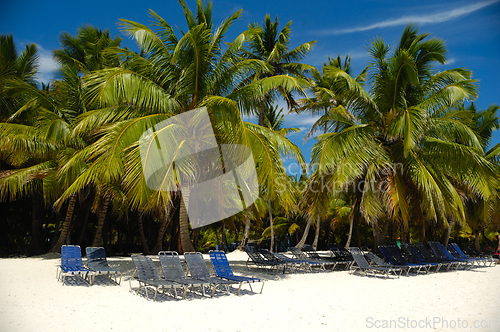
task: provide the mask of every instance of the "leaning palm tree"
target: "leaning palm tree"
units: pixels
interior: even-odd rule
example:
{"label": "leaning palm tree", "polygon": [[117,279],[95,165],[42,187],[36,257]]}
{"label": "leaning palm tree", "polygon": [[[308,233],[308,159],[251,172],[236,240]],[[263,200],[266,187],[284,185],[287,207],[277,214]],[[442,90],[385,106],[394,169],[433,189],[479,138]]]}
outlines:
{"label": "leaning palm tree", "polygon": [[415,26],[409,25],[404,30],[400,43],[393,54],[389,55],[390,48],[380,39],[374,40],[368,51],[373,56],[370,95],[349,75],[339,68],[330,67],[325,74],[335,79],[347,89],[352,107],[345,115],[332,117],[331,121],[341,123],[341,130],[321,135],[312,152],[313,173],[308,187],[319,191],[318,195],[325,198],[342,191],[353,190],[356,194],[353,206],[366,221],[372,224],[376,246],[381,242],[378,220],[384,214],[391,220],[398,220],[406,230],[411,219],[421,228],[421,240],[425,238],[426,220],[446,220],[450,216],[463,222],[465,218],[464,207],[456,187],[457,183],[466,185],[483,197],[491,197],[499,178],[490,162],[482,157],[482,148],[474,132],[460,120],[453,107],[477,96],[475,81],[471,79],[471,73],[464,69],[454,69],[437,72],[432,68],[434,63],[446,63],[446,50],[444,42],[436,38],[427,39],[428,34],[419,34]]}
{"label": "leaning palm tree", "polygon": [[[113,182],[120,181],[132,208],[146,211],[171,204],[173,194],[169,192],[154,191],[149,188],[143,175],[138,140],[144,132],[158,123],[171,117],[202,106],[207,107],[218,143],[236,143],[250,146],[257,164],[259,182],[263,184],[277,178],[281,173],[279,155],[289,155],[300,158],[300,150],[288,140],[263,127],[242,122],[238,106],[247,107],[253,98],[278,87],[288,90],[303,90],[307,82],[298,78],[281,75],[259,80],[242,87],[241,82],[257,72],[264,72],[268,66],[260,60],[242,58],[241,53],[248,33],[241,34],[223,51],[222,47],[226,31],[241,14],[239,10],[222,22],[218,27],[214,27],[212,20],[211,4],[204,5],[198,0],[195,14],[181,1],[185,13],[188,30],[178,37],[171,26],[155,12],[150,11],[153,21],[152,28],[133,21],[121,20],[122,30],[134,38],[141,50],[140,55],[127,49],[116,48],[109,52],[118,56],[125,62],[125,66],[94,71],[85,77],[89,100],[100,108],[81,115],[74,132],[80,135],[87,135],[97,128],[97,140],[75,158],[82,158],[90,165],[60,198],[64,200],[85,186],[105,181]],[[180,232],[183,251],[193,251],[189,233],[186,207],[180,203]]]}

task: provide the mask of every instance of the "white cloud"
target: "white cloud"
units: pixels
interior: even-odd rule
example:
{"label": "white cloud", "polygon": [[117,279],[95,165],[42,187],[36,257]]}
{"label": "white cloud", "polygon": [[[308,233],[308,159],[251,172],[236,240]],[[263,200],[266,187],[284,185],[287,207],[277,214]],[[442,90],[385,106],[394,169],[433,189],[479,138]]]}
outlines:
{"label": "white cloud", "polygon": [[446,65],[450,65],[456,62],[456,58],[450,58],[452,59],[447,59],[447,60],[445,64]]}
{"label": "white cloud", "polygon": [[346,29],[328,30],[318,31],[325,35],[333,35],[346,34],[388,27],[405,25],[409,23],[415,23],[420,25],[445,22],[471,13],[498,2],[499,0],[480,2],[446,11],[427,15],[422,15],[404,16],[399,18],[382,21],[374,24]]}
{"label": "white cloud", "polygon": [[37,44],[37,46],[39,57],[39,61],[38,76],[41,82],[47,83],[54,77],[55,71],[59,70],[59,65],[52,57],[52,52],[44,49],[41,45]]}

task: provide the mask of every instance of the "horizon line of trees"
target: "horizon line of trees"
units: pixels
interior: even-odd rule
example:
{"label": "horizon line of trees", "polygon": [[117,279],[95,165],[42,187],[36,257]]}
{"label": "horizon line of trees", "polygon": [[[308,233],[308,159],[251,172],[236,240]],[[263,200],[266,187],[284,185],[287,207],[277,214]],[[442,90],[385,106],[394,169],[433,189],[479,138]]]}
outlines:
{"label": "horizon line of trees", "polygon": [[[60,67],[57,78],[46,84],[37,81],[38,55],[34,43],[17,52],[12,35],[0,35],[0,255],[59,252],[62,245],[103,246],[112,254],[142,251],[145,255],[167,249],[182,252],[244,246],[250,241],[262,242],[272,250],[312,242],[314,248],[326,248],[327,242],[376,248],[387,241],[472,241],[478,250],[481,245],[495,249],[500,223],[500,143],[490,148],[492,132],[500,127],[496,104],[479,111],[473,102],[478,96],[478,84],[471,71],[464,68],[437,70],[446,63],[446,45],[441,39],[420,33],[415,25],[406,25],[398,45],[390,46],[376,36],[367,48],[372,62],[356,76],[351,70],[350,56],[329,58],[320,69],[303,62],[316,41],[309,41],[291,49],[291,21],[281,29],[278,20],[266,15],[262,23],[252,23],[231,42],[224,37],[233,22],[241,17],[241,9],[214,26],[211,3],[198,0],[195,12],[180,0],[187,26],[177,32],[159,15],[150,9],[151,25],[120,19],[121,30],[138,44],[138,53],[121,46],[122,39],[92,26],[80,27],[76,36],[60,34],[61,48],[52,52]],[[179,191],[162,192],[149,189],[143,176],[138,141],[143,132],[162,120],[199,107],[207,107],[218,144],[244,144],[251,149],[256,165],[260,197],[243,211],[220,222],[191,230],[184,201],[189,200],[189,193]],[[276,106],[283,99],[289,112],[320,115],[305,137],[316,139],[308,172],[300,149],[286,137],[299,129],[283,127],[285,111]],[[304,173],[296,178],[287,174],[283,165],[283,158],[295,159]],[[164,177],[178,188],[173,173]],[[242,116],[255,117],[255,123],[243,121]],[[191,165],[193,169],[212,165]]]}

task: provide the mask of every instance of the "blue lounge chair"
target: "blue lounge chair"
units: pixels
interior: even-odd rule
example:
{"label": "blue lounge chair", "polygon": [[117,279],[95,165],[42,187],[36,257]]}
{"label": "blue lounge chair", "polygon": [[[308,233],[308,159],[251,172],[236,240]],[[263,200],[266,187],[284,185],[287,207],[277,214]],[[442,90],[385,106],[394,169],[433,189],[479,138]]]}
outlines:
{"label": "blue lounge chair", "polygon": [[62,278],[63,285],[65,284],[67,275],[72,275],[83,276],[85,280],[91,281],[91,277],[92,271],[85,267],[83,265],[80,246],[76,245],[63,245],[61,248],[61,265],[58,266],[56,273],[56,277],[59,282]]}
{"label": "blue lounge chair", "polygon": [[[87,265],[88,267],[93,273],[91,285],[94,283],[95,275],[107,274],[108,276],[113,275],[116,283],[121,284],[122,274],[120,271],[109,266],[107,260],[104,247],[86,247]],[[118,273],[120,277],[118,282],[117,277]]]}
{"label": "blue lounge chair", "polygon": [[[161,289],[164,293],[168,290],[174,290],[174,296],[177,297],[177,289],[181,288],[185,291],[183,297],[184,300],[187,289],[187,285],[183,285],[174,282],[161,279],[158,274],[155,266],[151,258],[141,255],[132,255],[131,258],[135,265],[136,269],[132,277],[136,279],[139,283],[139,286],[136,292],[137,295],[141,288],[145,288],[146,296],[148,299],[148,286],[155,288],[155,292],[153,300],[156,301],[156,297],[159,289]],[[132,290],[131,280],[129,280],[130,287]]]}
{"label": "blue lounge chair", "polygon": [[234,284],[239,284],[239,282],[218,277],[211,276],[209,271],[205,263],[203,256],[200,252],[188,252],[184,253],[184,257],[188,265],[189,270],[192,278],[202,280],[210,283],[211,285],[219,288],[225,285],[228,293],[230,292],[230,286]]}
{"label": "blue lounge chair", "polygon": [[464,269],[469,268],[470,270],[473,266],[474,262],[470,260],[464,259],[459,259],[454,257],[441,243],[435,242],[428,242],[429,246],[434,254],[436,258],[437,258],[444,261],[454,262],[458,264],[458,267],[462,267]]}
{"label": "blue lounge chair", "polygon": [[238,296],[240,291],[242,283],[246,282],[249,286],[252,292],[254,292],[252,288],[251,283],[258,282],[262,282],[262,286],[260,292],[261,294],[264,286],[264,280],[256,278],[240,276],[234,275],[226,256],[224,252],[215,250],[217,251],[209,251],[210,258],[215,272],[218,277],[230,280],[239,282],[240,284],[238,291]]}
{"label": "blue lounge chair", "polygon": [[488,264],[490,264],[487,266],[493,266],[497,264],[498,259],[491,258],[485,257],[470,257],[466,255],[456,243],[452,243],[450,246],[454,249],[459,256],[463,258],[470,258],[474,259],[479,263],[483,263],[485,267],[487,263]]}
{"label": "blue lounge chair", "polygon": [[406,243],[401,243],[401,247],[410,261],[408,262],[410,263],[417,264],[421,264],[425,266],[428,273],[429,271],[430,273],[430,269],[434,267],[436,268],[435,272],[438,272],[442,264],[440,263],[426,262],[424,258],[418,250],[417,248],[410,244]]}
{"label": "blue lounge chair", "polygon": [[406,275],[408,275],[411,269],[416,270],[416,274],[418,274],[422,268],[427,272],[426,266],[423,264],[419,264],[409,263],[404,259],[399,251],[399,248],[395,246],[379,246],[379,250],[387,261],[392,265],[405,266],[407,267],[406,271]]}

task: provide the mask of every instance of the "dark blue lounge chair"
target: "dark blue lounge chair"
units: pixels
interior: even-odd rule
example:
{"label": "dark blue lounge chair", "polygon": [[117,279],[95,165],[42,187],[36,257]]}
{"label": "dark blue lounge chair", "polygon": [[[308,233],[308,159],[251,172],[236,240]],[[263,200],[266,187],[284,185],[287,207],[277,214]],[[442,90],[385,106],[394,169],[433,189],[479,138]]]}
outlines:
{"label": "dark blue lounge chair", "polygon": [[391,264],[397,266],[405,266],[407,267],[406,271],[406,275],[408,275],[411,269],[416,270],[416,275],[420,272],[422,268],[427,272],[426,266],[422,264],[409,263],[404,259],[399,251],[399,247],[388,245],[390,246],[379,246],[379,249],[386,260]]}
{"label": "dark blue lounge chair", "polygon": [[224,252],[216,250],[217,251],[209,251],[209,253],[212,265],[217,276],[225,279],[239,282],[240,286],[238,290],[238,296],[240,291],[242,283],[247,283],[253,293],[251,283],[258,282],[262,282],[261,294],[264,286],[264,280],[256,278],[241,276],[234,275],[226,256]]}
{"label": "dark blue lounge chair", "polygon": [[487,266],[493,266],[497,264],[498,259],[491,258],[485,257],[470,257],[466,255],[456,243],[451,243],[453,244],[448,245],[455,250],[460,257],[465,258],[470,258],[475,259],[479,264],[479,262],[484,264],[485,267],[487,263],[488,264],[490,264]]}
{"label": "dark blue lounge chair", "polygon": [[63,285],[65,284],[67,275],[72,275],[83,276],[84,280],[88,280],[89,284],[91,281],[91,277],[92,271],[85,267],[83,265],[80,246],[76,245],[63,245],[61,248],[61,264],[58,268],[56,272],[56,277],[59,282],[62,278]]}

